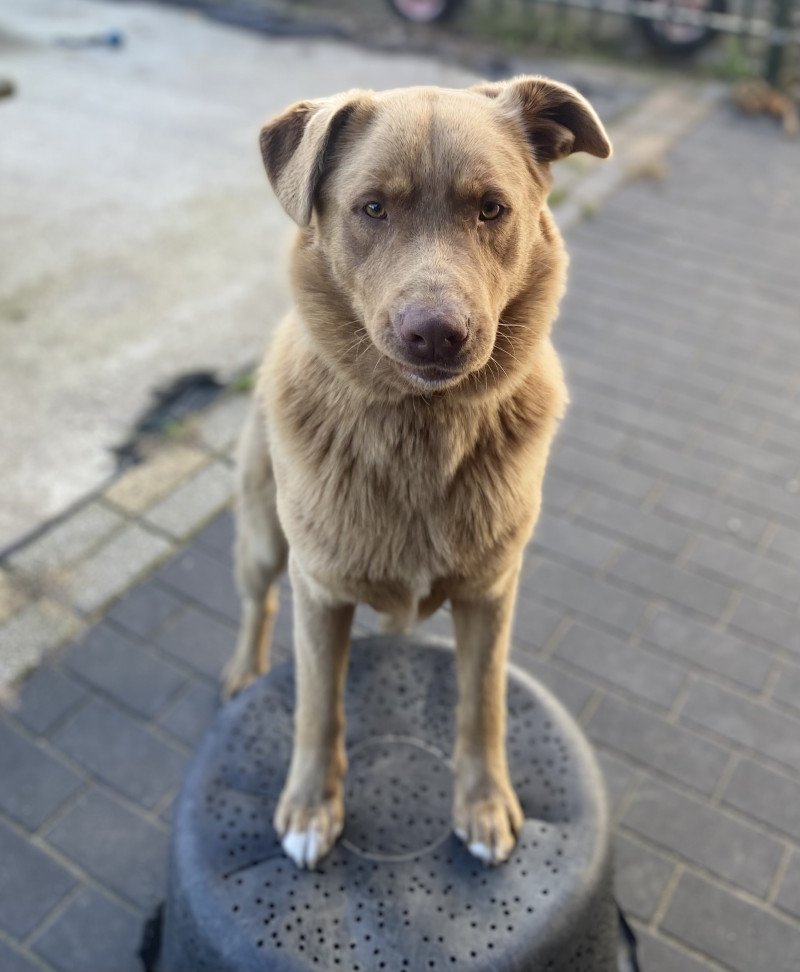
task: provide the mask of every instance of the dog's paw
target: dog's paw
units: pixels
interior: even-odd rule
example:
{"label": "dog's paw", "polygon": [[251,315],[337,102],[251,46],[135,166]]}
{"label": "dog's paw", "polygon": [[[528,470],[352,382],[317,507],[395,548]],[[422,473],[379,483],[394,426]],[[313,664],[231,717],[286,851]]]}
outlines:
{"label": "dog's paw", "polygon": [[332,848],[342,831],[344,820],[344,805],[341,795],[330,797],[315,804],[306,803],[284,790],[275,815],[274,826],[281,840],[284,852],[301,868],[314,869],[317,864]]}
{"label": "dog's paw", "polygon": [[225,668],[222,677],[221,697],[224,702],[232,698],[258,678],[258,673],[237,664],[234,656]]}
{"label": "dog's paw", "polygon": [[513,851],[524,817],[518,800],[511,785],[494,787],[478,796],[457,800],[454,810],[454,829],[456,836],[464,842],[472,855],[488,865],[497,865],[507,860]]}

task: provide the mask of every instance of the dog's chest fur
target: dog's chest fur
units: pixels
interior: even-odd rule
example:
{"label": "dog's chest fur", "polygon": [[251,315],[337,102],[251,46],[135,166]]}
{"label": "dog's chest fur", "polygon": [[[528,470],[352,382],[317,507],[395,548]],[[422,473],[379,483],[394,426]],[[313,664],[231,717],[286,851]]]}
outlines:
{"label": "dog's chest fur", "polygon": [[427,598],[438,602],[472,585],[501,574],[519,554],[538,512],[542,476],[553,429],[558,388],[521,389],[501,402],[496,395],[481,401],[458,402],[440,398],[409,398],[395,403],[375,402],[353,394],[323,368],[317,370],[307,363],[302,379],[293,368],[271,368],[270,433],[277,482],[279,513],[290,544],[307,569],[328,587],[393,613]]}

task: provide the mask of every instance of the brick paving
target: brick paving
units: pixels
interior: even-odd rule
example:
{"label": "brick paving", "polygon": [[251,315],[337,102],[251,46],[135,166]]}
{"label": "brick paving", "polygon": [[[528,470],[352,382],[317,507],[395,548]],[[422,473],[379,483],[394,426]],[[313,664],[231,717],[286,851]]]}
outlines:
{"label": "brick paving", "polygon": [[[721,109],[673,149],[664,180],[631,184],[569,233],[573,277],[558,332],[574,399],[545,484],[546,509],[526,564],[517,617],[514,659],[552,686],[583,724],[599,751],[614,809],[618,895],[640,934],[644,972],[795,972],[800,966],[800,333],[800,151],[768,120],[743,123]],[[15,709],[0,718],[0,971],[128,972],[139,967],[134,953],[143,918],[163,894],[170,811],[190,751],[216,710],[218,674],[232,647],[238,610],[231,574],[232,515],[225,510],[231,438],[244,404],[236,397],[206,421],[198,448],[181,446],[174,461],[158,459],[158,484],[137,471],[89,505],[80,516],[12,556],[3,598],[17,651],[33,659],[52,634],[97,622],[24,681]],[[64,609],[45,585],[21,611],[14,604],[25,571],[47,564],[53,584],[76,551],[98,553],[68,585],[81,587],[79,611]],[[290,652],[290,602],[286,588],[274,638],[277,659]],[[450,627],[445,612],[426,626],[440,634]],[[371,630],[373,616],[362,610],[357,630]]]}

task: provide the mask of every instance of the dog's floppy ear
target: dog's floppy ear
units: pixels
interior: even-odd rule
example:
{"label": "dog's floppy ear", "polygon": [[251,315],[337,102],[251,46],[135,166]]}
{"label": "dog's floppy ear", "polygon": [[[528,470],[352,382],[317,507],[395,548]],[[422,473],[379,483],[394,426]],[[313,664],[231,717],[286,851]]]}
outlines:
{"label": "dog's floppy ear", "polygon": [[330,98],[298,102],[264,125],[260,133],[260,146],[265,169],[276,196],[289,216],[302,227],[310,223],[316,189],[325,166],[329,163],[337,136],[355,113],[369,104],[369,92],[354,90]]}
{"label": "dog's floppy ear", "polygon": [[551,162],[581,151],[605,159],[611,155],[612,147],[602,123],[589,102],[574,88],[543,77],[533,76],[521,76],[509,81],[479,85],[472,89],[497,101],[521,119],[527,137],[536,161]]}

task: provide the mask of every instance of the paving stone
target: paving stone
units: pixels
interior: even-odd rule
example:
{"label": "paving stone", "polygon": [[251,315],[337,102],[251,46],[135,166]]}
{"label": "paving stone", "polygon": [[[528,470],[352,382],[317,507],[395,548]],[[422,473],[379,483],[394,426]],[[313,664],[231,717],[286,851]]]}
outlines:
{"label": "paving stone", "polygon": [[797,603],[798,579],[796,571],[771,562],[761,555],[730,543],[726,543],[702,536],[692,550],[689,562],[698,568],[714,575],[730,585],[744,585],[758,589],[793,606]]}
{"label": "paving stone", "polygon": [[611,811],[615,813],[619,808],[622,799],[630,787],[635,775],[631,767],[616,756],[604,750],[596,750],[596,754],[604,778]]}
{"label": "paving stone", "polygon": [[532,597],[530,591],[531,586],[524,578],[521,582],[516,604],[512,642],[528,649],[541,650],[564,618],[564,611],[543,605]]}
{"label": "paving stone", "polygon": [[76,883],[74,877],[54,859],[19,836],[0,820],[0,929],[19,939],[25,938],[50,912]]}
{"label": "paving stone", "polygon": [[182,443],[173,442],[153,453],[141,463],[124,472],[105,492],[105,497],[123,510],[133,514],[142,512],[171,490],[183,480],[208,462],[208,456],[200,450]]}
{"label": "paving stone", "polygon": [[800,842],[800,783],[773,771],[748,758],[744,758],[737,766],[725,790],[724,802],[742,812],[783,832]]}
{"label": "paving stone", "polygon": [[229,468],[219,463],[214,463],[204,468],[147,511],[146,518],[148,522],[177,538],[184,538],[194,531],[229,502],[233,491],[233,477]]}
{"label": "paving stone", "polygon": [[559,475],[557,470],[548,467],[543,488],[543,513],[564,513],[584,490],[583,484],[566,477]]}
{"label": "paving stone", "polygon": [[171,621],[156,635],[155,644],[173,657],[179,659],[198,673],[216,681],[219,679],[223,668],[233,653],[236,640],[236,628],[232,625],[221,622],[190,606],[179,616]]}
{"label": "paving stone", "polygon": [[536,657],[522,650],[516,650],[511,653],[511,661],[545,685],[575,717],[579,716],[594,693],[596,688],[588,682],[564,670],[555,664]]}
{"label": "paving stone", "polygon": [[54,744],[99,778],[133,800],[147,807],[152,807],[169,791],[180,783],[185,763],[184,756],[130,716],[104,702],[95,699],[73,717],[53,735]]}
{"label": "paving stone", "polygon": [[726,968],[739,972],[766,970],[770,972],[796,972],[800,945],[800,932],[796,926],[780,919],[771,913],[731,894],[700,876],[686,871],[681,877],[661,926],[664,931],[715,960]]}
{"label": "paving stone", "polygon": [[115,901],[91,888],[82,888],[64,911],[32,944],[34,951],[57,969],[67,972],[112,969],[116,972],[141,972],[141,962],[137,954],[142,939],[143,919],[139,914],[126,910]]}
{"label": "paving stone", "polygon": [[41,734],[47,734],[53,726],[86,697],[86,693],[84,689],[60,670],[50,665],[40,667],[29,676],[22,685],[16,703],[12,709],[14,717],[32,731]]}
{"label": "paving stone", "polygon": [[590,522],[603,532],[624,538],[635,545],[654,548],[658,553],[673,558],[683,549],[690,535],[687,529],[653,513],[644,513],[634,506],[597,493],[587,493],[576,512],[576,519],[580,522]]}
{"label": "paving stone", "polygon": [[[570,407],[567,413],[567,417],[559,432],[559,440],[569,443],[576,448],[588,448],[594,452],[600,452],[610,455],[617,453],[627,437],[627,433],[621,429],[612,427],[600,420],[598,416],[587,410]],[[570,357],[570,347],[561,340],[560,349]]]}
{"label": "paving stone", "polygon": [[194,541],[201,546],[211,551],[220,559],[229,564],[233,564],[233,554],[235,535],[235,519],[233,511],[228,509],[216,517],[202,530],[195,536]]}
{"label": "paving stone", "polygon": [[590,737],[599,743],[613,749],[642,765],[648,766],[706,794],[712,793],[728,761],[728,753],[719,746],[698,737],[693,733],[654,715],[633,704],[607,696],[602,701],[587,727]]}
{"label": "paving stone", "polygon": [[640,551],[625,550],[610,569],[610,574],[630,585],[654,596],[672,601],[680,606],[717,619],[729,601],[731,593],[729,588],[711,580],[694,576],[663,560]]}
{"label": "paving stone", "polygon": [[621,834],[617,834],[614,839],[614,884],[617,900],[626,916],[632,916],[648,922],[653,916],[676,866],[674,862]]}
{"label": "paving stone", "polygon": [[5,622],[25,605],[28,599],[17,579],[0,565],[0,624]]}
{"label": "paving stone", "polygon": [[[627,440],[621,452],[622,459],[660,478],[664,478],[671,482],[683,482],[698,490],[704,489],[710,493],[715,492],[727,478],[730,470],[719,462],[708,461],[696,456],[691,456],[645,438],[639,437]],[[669,393],[675,393],[673,387]]]}
{"label": "paving stone", "polygon": [[576,562],[585,569],[592,570],[602,567],[606,563],[617,546],[617,542],[584,526],[553,516],[542,516],[536,527],[532,544],[535,550],[544,550],[558,559],[568,559]]}
{"label": "paving stone", "polygon": [[186,676],[174,666],[162,659],[142,645],[126,637],[106,623],[102,622],[93,628],[76,644],[70,647],[63,657],[65,666],[95,687],[110,695],[117,701],[144,717],[151,717],[158,713],[186,682]]}
{"label": "paving stone", "polygon": [[250,395],[234,394],[227,396],[198,416],[196,421],[197,431],[204,446],[216,452],[227,453],[237,443],[251,404]]}
{"label": "paving stone", "polygon": [[772,655],[755,647],[746,641],[717,631],[705,624],[677,613],[675,609],[659,609],[648,622],[643,631],[643,637],[654,645],[694,665],[738,682],[751,690],[761,690],[774,664]]}
{"label": "paving stone", "polygon": [[770,511],[772,515],[784,519],[792,529],[800,529],[800,505],[797,494],[784,486],[777,486],[739,473],[730,480],[726,487],[726,496],[750,509],[763,515],[763,511]]}
{"label": "paving stone", "polygon": [[796,918],[800,919],[800,852],[795,851],[792,855],[780,886],[776,903],[783,910]]}
{"label": "paving stone", "polygon": [[778,679],[772,693],[773,699],[800,712],[800,666],[784,662],[780,670]]}
{"label": "paving stone", "polygon": [[763,514],[749,511],[695,491],[683,488],[671,483],[658,499],[655,510],[670,515],[691,526],[696,530],[703,533],[710,532],[725,536],[732,536],[755,545],[763,534],[768,522]]}
{"label": "paving stone", "polygon": [[148,581],[125,594],[109,611],[107,617],[128,631],[148,640],[163,623],[183,609],[183,602],[167,591],[154,585]]}
{"label": "paving stone", "polygon": [[623,818],[623,824],[651,842],[754,894],[766,896],[783,853],[783,845],[778,841],[759,832],[757,828],[743,823],[707,804],[660,783],[648,780],[641,783]]}
{"label": "paving stone", "polygon": [[774,553],[786,558],[795,564],[800,563],[800,529],[793,529],[784,524],[781,524],[772,540],[768,549],[770,553]]}
{"label": "paving stone", "polygon": [[603,458],[566,444],[555,447],[551,462],[554,468],[564,477],[571,478],[587,485],[593,485],[613,495],[640,502],[651,492],[656,480],[652,475],[640,472],[625,466],[621,462]]}
{"label": "paving stone", "polygon": [[656,936],[647,931],[636,930],[639,947],[639,958],[642,969],[646,972],[713,972],[718,968],[696,958],[674,944]]}
{"label": "paving stone", "polygon": [[637,626],[646,608],[646,601],[642,598],[626,592],[602,580],[552,562],[545,562],[536,566],[530,573],[526,572],[525,585],[539,596],[551,599],[571,609],[577,614],[586,617],[588,622],[598,621],[629,635]]}
{"label": "paving stone", "polygon": [[761,640],[771,643],[800,655],[800,627],[795,616],[772,605],[767,604],[746,595],[738,602],[730,622],[731,627]]}
{"label": "paving stone", "polygon": [[155,906],[165,895],[168,839],[166,832],[133,813],[99,790],[94,789],[88,793],[45,834],[46,841],[98,880],[138,907],[149,909]]}
{"label": "paving stone", "polygon": [[687,678],[686,669],[672,664],[639,647],[632,647],[619,639],[575,622],[560,639],[555,650],[555,657],[582,669],[587,674],[664,707],[669,708]]}
{"label": "paving stone", "polygon": [[171,550],[167,541],[136,524],[130,524],[74,569],[66,581],[73,602],[82,613],[89,614],[99,609],[121,593],[149,568],[154,566]]}
{"label": "paving stone", "polygon": [[102,540],[121,527],[124,521],[120,515],[98,502],[91,502],[48,530],[40,536],[10,556],[9,561],[17,570],[33,574],[62,567],[81,558]]}
{"label": "paving stone", "polygon": [[37,963],[35,964],[29,959],[10,945],[0,940],[0,972],[41,972],[41,966]]}
{"label": "paving stone", "polygon": [[80,630],[80,622],[70,611],[59,604],[48,600],[40,600],[32,603],[0,627],[0,686],[10,684],[37,665],[46,652],[61,644]]}
{"label": "paving stone", "polygon": [[84,785],[82,779],[44,750],[31,742],[4,720],[0,719],[0,808],[11,818],[30,830],[35,830],[69,798]]}
{"label": "paving stone", "polygon": [[702,726],[740,745],[745,746],[800,772],[800,721],[778,712],[766,705],[751,701],[703,680],[698,680],[690,689],[681,713],[681,721]]}
{"label": "paving stone", "polygon": [[238,623],[240,605],[232,571],[229,567],[207,553],[195,543],[161,569],[155,576],[157,580],[208,609],[224,616],[230,620]]}
{"label": "paving stone", "polygon": [[220,694],[218,688],[202,683],[194,683],[175,705],[159,719],[159,724],[186,745],[193,748],[210,724],[220,705]]}

